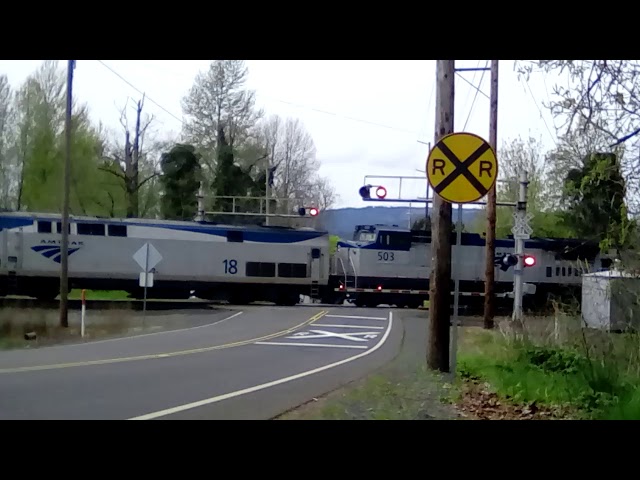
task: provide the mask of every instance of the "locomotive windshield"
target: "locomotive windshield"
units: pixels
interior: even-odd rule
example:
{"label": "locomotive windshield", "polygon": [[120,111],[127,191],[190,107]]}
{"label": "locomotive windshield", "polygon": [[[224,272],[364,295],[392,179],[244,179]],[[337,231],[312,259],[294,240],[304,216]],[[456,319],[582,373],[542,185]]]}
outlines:
{"label": "locomotive windshield", "polygon": [[361,231],[359,234],[358,238],[356,239],[357,241],[366,242],[372,242],[376,240],[376,233]]}

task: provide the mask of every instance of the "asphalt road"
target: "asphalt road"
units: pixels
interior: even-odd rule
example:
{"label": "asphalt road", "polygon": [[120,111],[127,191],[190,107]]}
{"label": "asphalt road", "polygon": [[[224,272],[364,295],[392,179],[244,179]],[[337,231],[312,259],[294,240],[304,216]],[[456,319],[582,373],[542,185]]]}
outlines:
{"label": "asphalt road", "polygon": [[399,348],[402,337],[402,325],[389,308],[365,309],[337,307],[252,307],[243,307],[233,314],[209,313],[212,324],[188,329],[72,345],[49,347],[31,351],[0,351],[0,419],[268,419],[359,377],[391,360]]}

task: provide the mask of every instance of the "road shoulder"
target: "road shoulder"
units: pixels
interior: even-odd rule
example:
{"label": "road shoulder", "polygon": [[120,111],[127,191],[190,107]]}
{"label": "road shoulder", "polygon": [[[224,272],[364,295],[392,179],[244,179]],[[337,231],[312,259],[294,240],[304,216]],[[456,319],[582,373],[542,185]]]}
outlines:
{"label": "road shoulder", "polygon": [[311,400],[274,418],[278,420],[304,420],[407,419],[458,419],[462,417],[447,400],[451,392],[445,380],[439,376],[427,370],[425,366],[427,325],[426,312],[411,310],[394,310],[394,319],[402,330],[401,345],[395,357],[389,362],[379,367],[375,370],[324,395]]}

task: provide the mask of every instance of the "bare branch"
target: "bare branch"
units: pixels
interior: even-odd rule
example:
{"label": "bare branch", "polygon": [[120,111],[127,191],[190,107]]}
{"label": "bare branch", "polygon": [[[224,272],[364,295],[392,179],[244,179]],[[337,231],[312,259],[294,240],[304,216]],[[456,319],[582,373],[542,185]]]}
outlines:
{"label": "bare branch", "polygon": [[124,180],[125,180],[125,176],[123,173],[119,172],[117,172],[109,168],[100,166],[100,167],[97,168],[102,171],[107,172],[120,178]]}
{"label": "bare branch", "polygon": [[139,184],[136,189],[138,190],[146,183],[152,179],[160,175],[158,174],[160,173],[156,172],[146,178],[141,182]]}

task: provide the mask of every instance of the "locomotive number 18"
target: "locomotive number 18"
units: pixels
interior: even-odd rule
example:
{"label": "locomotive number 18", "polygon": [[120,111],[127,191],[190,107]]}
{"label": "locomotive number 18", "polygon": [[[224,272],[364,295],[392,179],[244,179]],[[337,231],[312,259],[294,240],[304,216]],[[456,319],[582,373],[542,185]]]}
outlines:
{"label": "locomotive number 18", "polygon": [[234,259],[228,260],[225,259],[223,262],[224,266],[225,274],[232,274],[232,275],[237,273],[237,260]]}
{"label": "locomotive number 18", "polygon": [[384,251],[386,252],[378,252],[378,261],[394,261],[394,252],[390,252]]}

